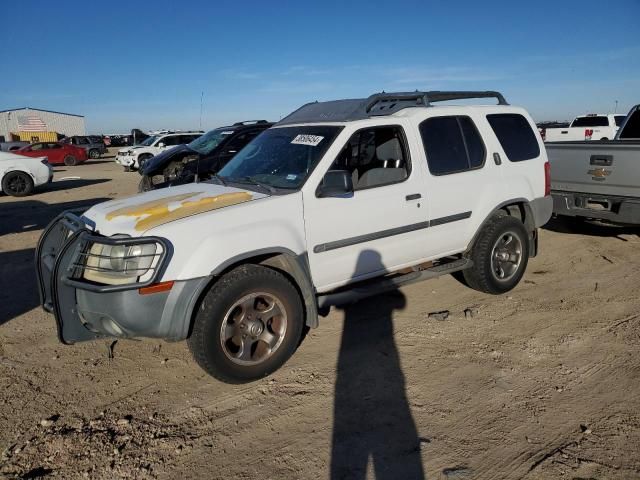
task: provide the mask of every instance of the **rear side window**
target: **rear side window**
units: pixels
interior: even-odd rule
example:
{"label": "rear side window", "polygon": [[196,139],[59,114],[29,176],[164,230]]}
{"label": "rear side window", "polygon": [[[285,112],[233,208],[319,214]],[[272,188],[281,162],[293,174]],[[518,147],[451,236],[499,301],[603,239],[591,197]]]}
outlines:
{"label": "rear side window", "polygon": [[481,138],[472,120],[465,116],[449,116],[445,117],[432,117],[422,122],[419,127],[427,159],[428,167],[431,174],[436,175],[442,175],[462,172],[482,167],[484,163],[486,151]]}
{"label": "rear side window", "polygon": [[605,126],[603,127],[609,126],[609,119],[605,116],[587,116],[585,117],[581,117],[577,118],[572,122],[571,127],[600,127]]}
{"label": "rear side window", "polygon": [[513,162],[523,161],[533,159],[539,157],[540,153],[539,145],[536,137],[528,121],[522,115],[516,114],[489,114],[487,119],[509,160]]}
{"label": "rear side window", "polygon": [[618,127],[622,125],[626,117],[626,115],[617,115],[613,118],[615,118],[616,126],[618,126]]}

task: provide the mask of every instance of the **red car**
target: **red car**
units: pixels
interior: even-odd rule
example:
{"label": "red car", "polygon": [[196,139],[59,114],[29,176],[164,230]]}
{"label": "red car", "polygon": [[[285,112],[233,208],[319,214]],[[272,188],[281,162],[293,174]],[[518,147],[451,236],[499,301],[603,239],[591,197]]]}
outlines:
{"label": "red car", "polygon": [[50,165],[59,165],[74,166],[87,160],[87,154],[85,149],[71,145],[64,144],[56,142],[39,142],[21,148],[13,153],[31,157],[39,157],[46,156]]}

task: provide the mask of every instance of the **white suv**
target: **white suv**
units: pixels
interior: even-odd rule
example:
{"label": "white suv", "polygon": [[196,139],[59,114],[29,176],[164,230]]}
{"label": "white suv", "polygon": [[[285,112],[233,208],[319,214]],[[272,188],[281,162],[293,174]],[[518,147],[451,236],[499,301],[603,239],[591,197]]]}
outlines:
{"label": "white suv", "polygon": [[[469,287],[495,295],[512,290],[522,278],[529,258],[538,252],[537,229],[550,219],[552,208],[548,163],[543,143],[525,109],[509,106],[497,92],[415,92],[374,95],[368,98],[307,104],[252,140],[212,180],[153,191],[96,205],[79,217],[69,213],[54,221],[41,237],[36,254],[43,306],[56,315],[60,340],[69,343],[103,337],[153,337],[171,340],[186,339],[197,363],[211,375],[228,382],[240,383],[260,378],[279,368],[294,352],[307,328],[318,326],[318,316],[326,314],[330,306],[347,303],[420,280],[455,272]],[[493,96],[500,104],[484,106],[433,106],[433,102]]]}
{"label": "white suv", "polygon": [[203,132],[194,132],[173,132],[151,136],[138,145],[123,148],[119,150],[116,155],[115,162],[123,166],[126,171],[137,170],[141,168],[145,161],[151,158],[155,155],[165,150],[181,144],[187,144],[201,136]]}

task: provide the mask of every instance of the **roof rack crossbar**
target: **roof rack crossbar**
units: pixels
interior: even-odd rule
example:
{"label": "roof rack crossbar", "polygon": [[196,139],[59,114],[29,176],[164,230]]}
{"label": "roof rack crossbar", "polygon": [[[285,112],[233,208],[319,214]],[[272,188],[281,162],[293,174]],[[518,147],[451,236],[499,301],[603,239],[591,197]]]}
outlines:
{"label": "roof rack crossbar", "polygon": [[375,106],[382,103],[390,104],[389,107],[392,108],[397,106],[401,108],[405,108],[409,106],[427,105],[425,92],[417,92],[385,93],[372,94],[367,100],[365,108],[366,114],[370,113]]}
{"label": "roof rack crossbar", "polygon": [[242,121],[234,123],[232,126],[242,126],[252,124],[260,124],[269,123],[265,120],[245,120],[247,121]]}
{"label": "roof rack crossbar", "polygon": [[435,102],[457,100],[463,99],[486,98],[496,98],[499,105],[508,105],[508,104],[504,97],[500,92],[494,91],[429,91],[424,93],[427,100],[427,107],[431,102]]}

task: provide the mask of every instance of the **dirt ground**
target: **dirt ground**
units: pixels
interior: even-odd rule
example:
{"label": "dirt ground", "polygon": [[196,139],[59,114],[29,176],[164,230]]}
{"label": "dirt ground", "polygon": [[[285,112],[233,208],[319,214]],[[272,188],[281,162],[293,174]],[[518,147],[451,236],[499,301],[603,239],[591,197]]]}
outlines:
{"label": "dirt ground", "polygon": [[66,346],[57,343],[53,317],[39,309],[32,260],[37,239],[49,220],[63,210],[135,193],[139,175],[124,172],[108,158],[75,167],[56,168],[55,183],[27,199],[0,198],[0,478],[317,479],[321,478],[434,479],[640,479],[640,230],[593,226],[576,233],[557,221],[541,232],[541,256],[531,260],[524,281],[512,293],[497,297],[477,293],[446,276],[334,311],[309,334],[292,359],[270,378],[243,386],[226,385],[209,378],[194,364],[184,342],[174,344],[157,341],[103,341]]}

